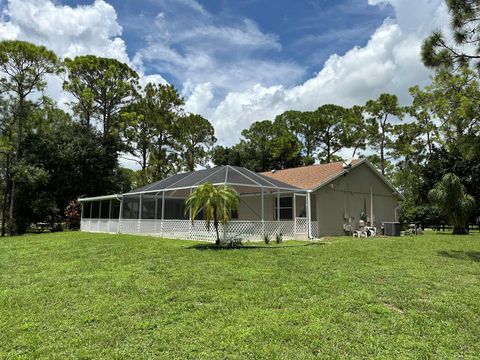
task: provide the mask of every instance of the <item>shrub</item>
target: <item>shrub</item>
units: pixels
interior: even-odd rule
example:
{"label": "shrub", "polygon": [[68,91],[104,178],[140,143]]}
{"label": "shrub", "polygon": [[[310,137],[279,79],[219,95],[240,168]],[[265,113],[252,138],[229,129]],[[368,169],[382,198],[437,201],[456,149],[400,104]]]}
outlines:
{"label": "shrub", "polygon": [[263,235],[263,239],[266,245],[267,243],[267,246],[270,242],[270,235],[267,233]]}
{"label": "shrub", "polygon": [[71,201],[70,201],[64,212],[66,218],[67,224],[67,228],[70,230],[78,230],[80,227],[80,218],[81,220],[80,211],[80,205],[78,201],[77,200],[73,200]]}
{"label": "shrub", "polygon": [[279,244],[283,242],[283,235],[280,233],[276,235],[276,243]]}

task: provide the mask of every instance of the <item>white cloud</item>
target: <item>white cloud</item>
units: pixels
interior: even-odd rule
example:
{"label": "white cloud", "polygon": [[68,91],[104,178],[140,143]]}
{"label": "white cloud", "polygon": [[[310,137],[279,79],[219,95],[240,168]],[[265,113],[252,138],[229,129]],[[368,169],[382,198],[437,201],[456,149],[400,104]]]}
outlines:
{"label": "white cloud", "polygon": [[272,55],[279,54],[283,49],[276,35],[262,32],[251,19],[240,19],[226,23],[220,21],[194,1],[185,1],[159,0],[159,5],[162,10],[155,18],[154,27],[147,39],[147,46],[139,51],[144,63],[160,72],[166,72],[186,87],[192,84],[201,84],[210,83],[215,90],[216,96],[224,96],[232,91],[246,90],[258,83],[268,86],[279,83],[293,85],[304,75],[304,70],[293,62],[272,60]]}
{"label": "white cloud", "polygon": [[[325,103],[334,103],[346,106],[357,104],[363,104],[366,100],[378,97],[382,92],[396,93],[404,104],[408,101],[408,88],[416,84],[424,84],[429,80],[430,72],[420,61],[420,49],[422,41],[433,29],[448,26],[448,16],[442,0],[388,0],[389,4],[394,7],[396,16],[394,20],[388,18],[372,35],[366,46],[353,48],[342,56],[332,54],[319,73],[314,77],[297,86],[285,87],[283,83],[266,87],[261,81],[244,91],[229,92],[218,104],[207,104],[202,94],[202,88],[196,88],[193,101],[187,100],[187,110],[198,105],[197,99],[202,99],[203,114],[213,122],[220,142],[229,145],[238,142],[241,130],[247,127],[254,121],[273,118],[287,109],[312,110]],[[368,0],[371,5],[384,4],[388,1]],[[208,87],[207,94],[215,93],[215,88]]]}
{"label": "white cloud", "polygon": [[187,99],[185,105],[189,112],[193,113],[204,114],[210,111],[208,107],[210,103],[214,98],[213,87],[212,83],[203,83],[195,85],[187,82],[184,87],[184,94],[186,94]]}
{"label": "white cloud", "polygon": [[118,24],[115,9],[109,4],[102,0],[95,1],[92,5],[72,7],[57,4],[48,0],[9,0],[3,11],[3,20],[0,33],[1,38],[16,38],[42,44],[53,50],[62,57],[74,57],[78,55],[91,54],[106,57],[112,57],[124,62],[129,62],[125,42],[121,39],[122,27]]}
{"label": "white cloud", "polygon": [[[166,84],[165,78],[158,74],[145,75],[144,68],[141,56],[136,56],[131,60],[127,54],[125,41],[121,38],[122,29],[117,20],[117,15],[114,7],[102,0],[96,0],[90,5],[72,7],[58,4],[49,0],[9,0],[2,9],[0,21],[0,39],[20,39],[43,45],[52,50],[62,58],[88,54],[113,58],[126,63],[139,72],[141,85],[150,82]],[[62,91],[62,83],[61,79],[50,77],[48,81],[48,94],[56,100],[60,106],[66,109],[65,104],[73,100],[70,96]]]}
{"label": "white cloud", "polygon": [[[442,0],[367,0],[371,6],[393,6],[396,19],[388,19],[372,34],[368,43],[362,47],[354,47],[343,55],[333,54],[315,76],[298,85],[299,79],[304,78],[304,70],[295,63],[271,59],[282,51],[280,40],[273,34],[265,33],[250,19],[241,19],[227,24],[219,22],[195,0],[158,0],[164,11],[157,16],[147,39],[147,46],[130,59],[126,51],[126,45],[122,38],[122,28],[118,22],[115,9],[105,1],[98,0],[89,5],[72,7],[59,4],[51,0],[9,0],[3,7],[0,23],[0,39],[22,39],[46,45],[63,57],[89,53],[116,58],[129,64],[144,75],[146,69],[167,73],[183,83],[182,93],[186,99],[186,109],[203,115],[213,121],[220,143],[232,144],[238,141],[241,131],[256,120],[271,119],[287,109],[311,110],[325,103],[335,103],[347,106],[364,103],[368,99],[377,97],[382,91],[398,94],[403,102],[408,101],[408,89],[411,85],[427,83],[430,74],[420,61],[419,52],[422,40],[435,28],[448,26],[448,15]],[[161,75],[143,76],[143,81],[166,82]],[[53,86],[56,98],[65,101],[60,86]]]}

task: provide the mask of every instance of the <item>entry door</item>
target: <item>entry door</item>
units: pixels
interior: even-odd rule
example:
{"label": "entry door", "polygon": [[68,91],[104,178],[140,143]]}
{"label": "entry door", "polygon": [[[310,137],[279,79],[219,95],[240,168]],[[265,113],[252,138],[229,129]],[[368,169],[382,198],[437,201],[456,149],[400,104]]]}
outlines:
{"label": "entry door", "polygon": [[307,199],[306,194],[294,194],[294,218],[295,234],[307,234],[308,230],[307,218],[306,213],[307,209],[306,202]]}

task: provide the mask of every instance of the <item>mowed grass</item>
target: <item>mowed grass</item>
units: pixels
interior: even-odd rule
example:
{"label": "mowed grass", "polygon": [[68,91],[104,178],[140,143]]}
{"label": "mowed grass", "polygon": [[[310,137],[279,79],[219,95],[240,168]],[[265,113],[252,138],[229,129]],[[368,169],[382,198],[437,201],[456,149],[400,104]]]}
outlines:
{"label": "mowed grass", "polygon": [[440,359],[480,357],[480,235],[454,237],[450,235],[432,233],[416,237],[359,239],[333,238],[322,244],[295,242],[254,248],[217,250],[205,248],[202,243],[135,236],[79,233],[59,233],[0,239],[0,358],[15,359],[64,358],[262,359],[359,358],[423,358]]}

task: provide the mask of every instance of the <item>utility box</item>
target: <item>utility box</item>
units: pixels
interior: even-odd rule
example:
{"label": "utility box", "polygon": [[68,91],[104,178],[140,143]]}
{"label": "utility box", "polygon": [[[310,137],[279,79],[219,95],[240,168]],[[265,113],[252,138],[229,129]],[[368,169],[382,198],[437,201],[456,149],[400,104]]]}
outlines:
{"label": "utility box", "polygon": [[384,235],[389,236],[400,236],[401,227],[399,222],[384,222],[383,225],[384,231]]}

